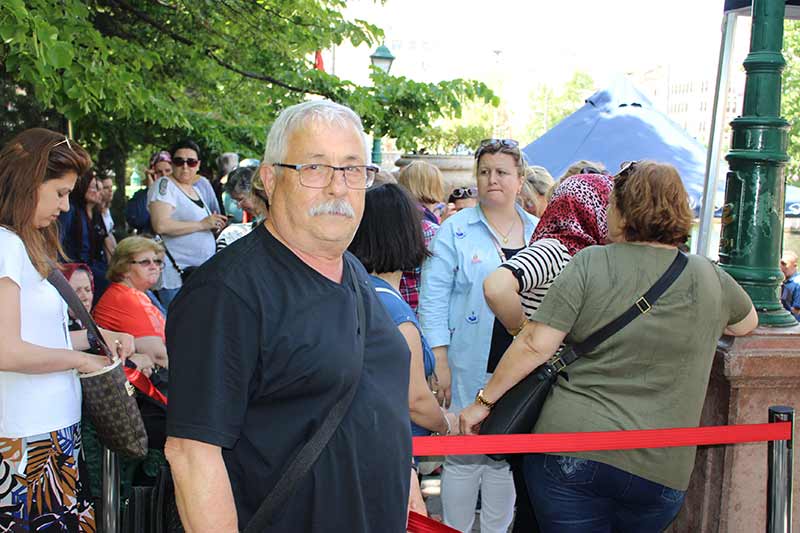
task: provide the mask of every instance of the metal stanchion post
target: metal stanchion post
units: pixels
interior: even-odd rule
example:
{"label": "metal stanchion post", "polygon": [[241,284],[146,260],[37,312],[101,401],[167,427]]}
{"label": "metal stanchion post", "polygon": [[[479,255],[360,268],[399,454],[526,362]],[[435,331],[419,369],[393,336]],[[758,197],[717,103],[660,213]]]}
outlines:
{"label": "metal stanchion post", "polygon": [[[791,533],[792,525],[791,521],[792,501],[792,472],[793,466],[792,439],[786,441],[769,441],[768,446],[767,528],[767,533]],[[794,434],[794,409],[786,406],[774,406],[769,408],[769,422],[792,422],[792,438]]]}
{"label": "metal stanchion post", "polygon": [[102,529],[103,533],[119,533],[120,529],[120,473],[118,457],[110,450],[103,448],[102,479]]}

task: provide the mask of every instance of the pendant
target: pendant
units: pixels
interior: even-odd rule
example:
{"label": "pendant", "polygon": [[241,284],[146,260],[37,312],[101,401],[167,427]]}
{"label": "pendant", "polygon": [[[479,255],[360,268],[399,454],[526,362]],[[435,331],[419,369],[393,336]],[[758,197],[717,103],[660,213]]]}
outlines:
{"label": "pendant", "polygon": [[503,237],[503,240],[504,244],[507,244],[509,239],[508,237]]}

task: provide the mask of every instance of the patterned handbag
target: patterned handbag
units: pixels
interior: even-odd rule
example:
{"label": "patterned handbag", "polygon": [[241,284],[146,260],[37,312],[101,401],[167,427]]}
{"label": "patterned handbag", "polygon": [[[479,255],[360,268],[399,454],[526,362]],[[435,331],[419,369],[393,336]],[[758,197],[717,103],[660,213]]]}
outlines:
{"label": "patterned handbag", "polygon": [[73,314],[97,340],[103,353],[110,360],[110,365],[96,372],[80,375],[84,408],[95,428],[99,441],[108,449],[122,456],[133,458],[146,457],[148,440],[143,421],[134,395],[135,389],[128,381],[119,358],[112,356],[113,352],[107,347],[97,326],[59,269],[54,266],[48,276],[48,281],[55,287],[66,302]]}

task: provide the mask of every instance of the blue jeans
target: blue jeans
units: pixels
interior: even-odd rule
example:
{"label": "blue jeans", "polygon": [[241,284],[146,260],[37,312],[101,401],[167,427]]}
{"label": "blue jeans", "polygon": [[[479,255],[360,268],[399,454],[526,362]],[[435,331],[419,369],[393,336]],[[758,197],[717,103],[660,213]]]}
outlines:
{"label": "blue jeans", "polygon": [[606,464],[585,459],[553,455],[536,454],[526,456],[524,460],[524,471],[530,497],[542,533],[556,532],[561,533],[651,533],[663,531],[673,520],[682,506],[685,493],[642,478]]}

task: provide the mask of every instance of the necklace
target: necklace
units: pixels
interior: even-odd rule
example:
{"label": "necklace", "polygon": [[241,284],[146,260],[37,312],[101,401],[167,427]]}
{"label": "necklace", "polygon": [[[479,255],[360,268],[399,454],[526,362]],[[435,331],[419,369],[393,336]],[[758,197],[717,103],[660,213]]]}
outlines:
{"label": "necklace", "polygon": [[489,220],[487,216],[486,219],[489,223],[492,228],[499,234],[503,243],[506,244],[509,242],[510,234],[516,225],[516,217],[513,221],[507,232],[503,233],[493,224]]}

